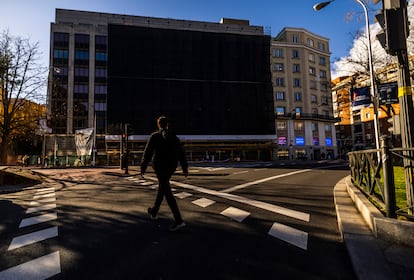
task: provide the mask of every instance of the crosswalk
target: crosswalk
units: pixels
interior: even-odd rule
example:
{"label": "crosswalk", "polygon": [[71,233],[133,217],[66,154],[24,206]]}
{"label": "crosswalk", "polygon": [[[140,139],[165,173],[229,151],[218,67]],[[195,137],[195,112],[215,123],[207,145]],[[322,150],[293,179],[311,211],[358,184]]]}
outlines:
{"label": "crosswalk", "polygon": [[[209,195],[240,203],[243,205],[251,206],[301,221],[306,223],[310,221],[310,214],[303,212],[268,203],[247,198],[229,193],[230,190],[224,191],[217,191],[176,181],[171,181],[171,184],[190,191],[178,191],[173,189],[175,196],[180,199],[191,199],[193,192]],[[290,226],[282,224],[278,222],[274,222],[266,234],[283,241],[301,249],[307,250],[308,244],[308,233]],[[231,219],[232,220],[241,223],[252,213],[245,210],[229,205],[226,209],[220,212],[220,214]],[[156,188],[156,178],[147,176],[145,180],[131,176],[126,178],[143,186],[151,186],[152,190]],[[202,208],[206,208],[216,203],[216,201],[206,197],[202,197],[191,201],[191,203]]]}
{"label": "crosswalk", "polygon": [[[26,211],[27,217],[21,220],[19,227],[22,231],[29,232],[14,237],[6,251],[11,252],[32,244],[56,237],[58,236],[58,226],[49,226],[47,222],[49,222],[57,220],[55,189],[53,187],[37,189],[30,204],[30,206]],[[0,271],[0,279],[4,280],[15,279],[35,280],[46,279],[58,274],[61,272],[60,259],[60,251],[55,251],[24,263],[19,264],[6,270]],[[38,224],[37,228],[41,227],[43,229],[31,231],[30,228]]]}

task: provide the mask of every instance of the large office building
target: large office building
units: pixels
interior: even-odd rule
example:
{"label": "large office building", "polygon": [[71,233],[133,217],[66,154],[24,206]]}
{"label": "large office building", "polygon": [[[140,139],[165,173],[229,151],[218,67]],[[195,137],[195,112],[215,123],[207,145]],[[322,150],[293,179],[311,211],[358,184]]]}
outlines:
{"label": "large office building", "polygon": [[119,138],[126,123],[130,129],[129,148],[138,157],[149,134],[156,129],[155,120],[159,115],[166,115],[170,118],[172,128],[185,143],[187,152],[192,160],[214,157],[221,160],[238,158],[245,159],[271,159],[275,157],[276,141],[272,80],[270,68],[270,37],[264,33],[263,27],[250,25],[246,20],[223,19],[220,23],[203,22],[56,9],[55,22],[51,24],[51,49],[48,97],[48,109],[53,131],[59,147],[55,154],[60,157],[70,153],[63,139],[73,136],[76,130],[91,127],[96,127],[98,154],[106,155],[108,164],[118,156],[121,149]]}
{"label": "large office building", "polygon": [[271,42],[271,65],[276,123],[276,131],[278,144],[277,153],[277,158],[295,159],[300,158],[314,159],[335,158],[337,154],[337,149],[335,129],[335,120],[333,116],[331,87],[329,39],[323,37],[310,32],[302,28],[284,28]]}

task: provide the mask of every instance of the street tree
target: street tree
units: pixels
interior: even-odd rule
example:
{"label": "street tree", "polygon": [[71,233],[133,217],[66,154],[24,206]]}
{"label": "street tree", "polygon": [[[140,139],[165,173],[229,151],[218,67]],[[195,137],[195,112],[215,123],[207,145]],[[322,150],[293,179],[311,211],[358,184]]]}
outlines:
{"label": "street tree", "polygon": [[[48,71],[37,62],[40,60],[39,43],[32,43],[29,39],[11,35],[7,29],[0,34],[0,164],[5,164],[7,160],[7,156],[11,151],[13,144],[13,139],[34,137],[33,129],[44,111],[43,106],[34,106],[33,104],[44,102],[44,96],[43,92],[45,85],[45,72]],[[31,135],[22,135],[26,133]]]}

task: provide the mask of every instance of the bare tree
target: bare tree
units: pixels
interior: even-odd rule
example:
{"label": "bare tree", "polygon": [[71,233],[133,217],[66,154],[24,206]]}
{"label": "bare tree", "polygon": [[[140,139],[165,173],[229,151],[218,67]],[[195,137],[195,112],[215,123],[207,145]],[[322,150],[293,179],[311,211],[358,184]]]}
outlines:
{"label": "bare tree", "polygon": [[37,62],[40,57],[38,43],[32,44],[29,39],[14,37],[7,31],[0,33],[0,131],[0,163],[5,164],[7,160],[7,156],[10,151],[10,147],[14,138],[25,131],[30,131],[29,127],[34,127],[42,112],[40,106],[30,106],[31,101],[43,102],[44,98],[43,90],[45,85],[45,80],[44,76],[46,71],[45,67],[41,67]]}

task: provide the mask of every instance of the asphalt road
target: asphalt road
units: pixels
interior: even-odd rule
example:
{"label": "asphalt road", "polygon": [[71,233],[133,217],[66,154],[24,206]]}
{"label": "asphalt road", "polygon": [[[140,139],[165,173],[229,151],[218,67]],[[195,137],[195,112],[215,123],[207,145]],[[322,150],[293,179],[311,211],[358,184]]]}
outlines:
{"label": "asphalt road", "polygon": [[172,216],[166,202],[162,205],[158,220],[153,221],[148,218],[146,211],[153,203],[156,193],[155,175],[149,171],[143,179],[138,178],[136,169],[130,168],[129,176],[117,169],[58,169],[38,170],[50,177],[46,182],[16,193],[0,194],[0,279],[83,279],[356,279],[344,245],[340,240],[333,198],[333,186],[350,172],[343,166],[326,164],[309,166],[271,166],[267,163],[250,163],[246,164],[207,164],[191,167],[189,178],[184,178],[179,172],[172,179],[175,194],[187,226],[177,232],[169,232],[168,228],[172,221]]}

